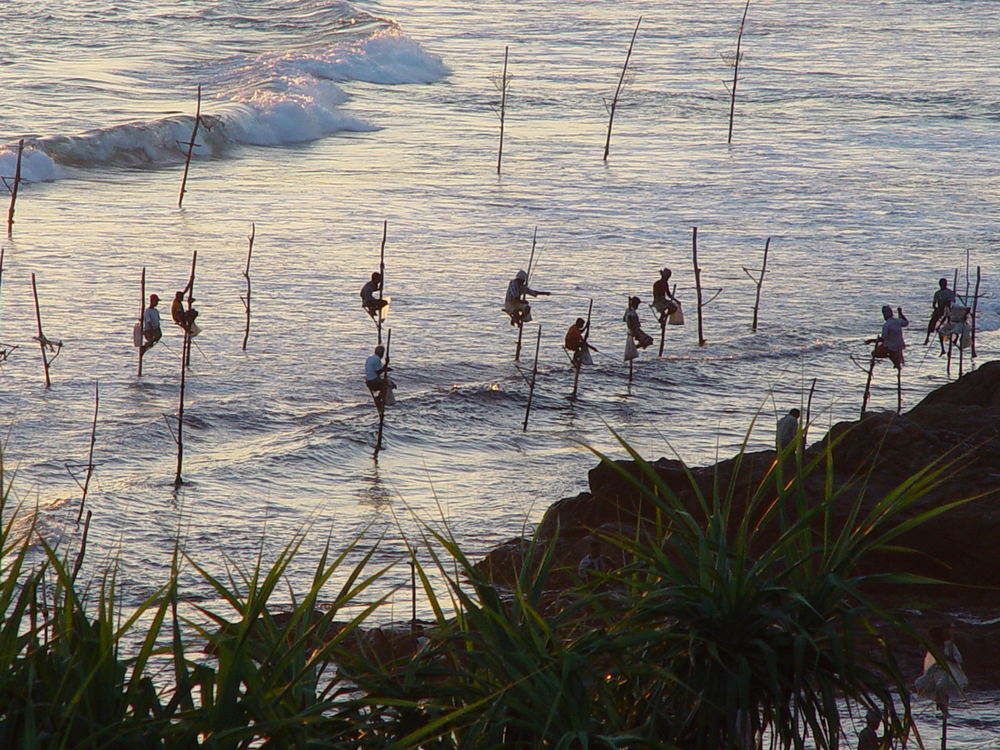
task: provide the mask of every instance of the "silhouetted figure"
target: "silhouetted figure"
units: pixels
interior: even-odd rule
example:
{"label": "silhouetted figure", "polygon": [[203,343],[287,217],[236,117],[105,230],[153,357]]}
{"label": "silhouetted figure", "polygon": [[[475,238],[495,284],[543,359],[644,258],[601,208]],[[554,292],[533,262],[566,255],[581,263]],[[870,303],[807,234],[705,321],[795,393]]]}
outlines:
{"label": "silhouetted figure", "polygon": [[173,322],[177,325],[183,327],[185,326],[185,314],[183,298],[184,291],[177,291],[174,298],[171,303],[171,307],[170,311]]}
{"label": "silhouetted figure", "polygon": [[926,336],[924,344],[928,344],[931,335],[941,324],[945,320],[948,310],[955,300],[956,296],[955,292],[947,287],[948,281],[943,277],[939,279],[939,288],[934,294],[932,300],[932,314],[928,324]]}
{"label": "silhouetted figure", "polygon": [[882,716],[876,709],[869,709],[866,714],[866,727],[859,733],[857,750],[879,750],[883,747],[886,736],[879,737],[876,730],[882,721]]}
{"label": "silhouetted figure", "polygon": [[669,283],[672,273],[671,269],[667,268],[660,269],[660,278],[654,282],[652,289],[653,300],[651,304],[658,314],[658,321],[662,327],[666,324],[667,318],[677,310],[679,306],[678,302],[671,292]]}
{"label": "silhouetted figure", "polygon": [[381,310],[388,304],[388,300],[376,298],[375,293],[381,291],[383,283],[382,275],[378,272],[373,272],[370,281],[366,282],[361,289],[360,294],[362,301],[362,305],[368,314],[374,319],[381,314]]}

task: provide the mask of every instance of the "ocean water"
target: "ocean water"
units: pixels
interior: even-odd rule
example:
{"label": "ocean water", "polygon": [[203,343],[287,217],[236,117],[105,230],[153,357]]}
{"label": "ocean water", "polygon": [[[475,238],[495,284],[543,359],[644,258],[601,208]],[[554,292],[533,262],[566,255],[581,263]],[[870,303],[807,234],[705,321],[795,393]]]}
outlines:
{"label": "ocean water", "polygon": [[[860,411],[869,338],[879,331],[881,305],[902,306],[912,321],[902,382],[904,409],[950,378],[922,332],[940,275],[971,292],[981,267],[976,361],[963,357],[964,369],[998,356],[1000,92],[994,52],[1000,47],[1000,6],[993,0],[795,1],[751,4],[743,41],[732,145],[727,144],[731,66],[743,3],[530,0],[463,4],[419,0],[358,4],[283,0],[207,2],[9,0],[1,5],[0,176],[12,177],[17,140],[25,138],[22,184],[0,278],[0,406],[5,476],[17,501],[40,512],[51,535],[74,530],[80,492],[67,468],[86,462],[96,386],[100,393],[89,553],[93,569],[114,559],[122,567],[126,598],[139,599],[162,581],[176,540],[212,571],[273,557],[296,533],[307,529],[301,577],[328,538],[336,549],[359,539],[358,554],[380,538],[376,562],[398,562],[426,525],[448,528],[472,556],[530,527],[552,501],[585,489],[592,447],[619,455],[615,430],[647,456],[676,455],[695,465],[773,444],[774,420],[814,389],[812,438]],[[173,488],[181,335],[169,323],[138,379],[131,330],[140,306],[140,273],[165,302],[187,282],[194,250],[201,326],[186,383],[184,486]],[[387,414],[384,451],[373,461],[377,416],[362,381],[362,363],[375,343],[375,328],[359,306],[358,290],[378,264],[383,222],[391,352],[398,402]],[[688,324],[667,329],[664,357],[646,349],[630,371],[622,359],[626,299],[638,294],[645,328],[658,335],[647,301],[659,267],[671,266]],[[507,281],[528,263],[535,235],[532,287],[553,292],[535,301],[519,370],[513,360],[516,333],[500,310]],[[583,370],[576,402],[561,336],[591,302],[595,366]],[[995,711],[979,701],[971,724],[949,736],[953,747],[993,747],[1000,736]],[[608,161],[602,160],[610,100],[638,17],[642,17],[614,126]],[[64,343],[44,387],[30,274],[35,274],[45,336]],[[387,574],[377,594],[397,593],[386,616],[408,616],[408,568],[402,563]],[[692,247],[695,226],[703,285],[718,296],[703,308],[706,346],[698,346]],[[498,80],[507,46],[510,75],[502,172],[497,172]],[[181,210],[176,202],[200,84],[204,116]],[[247,351],[242,351],[247,236],[254,224],[252,325]],[[885,362],[878,366],[870,408],[895,409],[895,376]],[[743,269],[756,269],[770,237],[758,332],[751,331],[755,286]],[[528,431],[522,430],[537,331],[542,332]],[[212,604],[213,593],[189,574],[189,597]]]}

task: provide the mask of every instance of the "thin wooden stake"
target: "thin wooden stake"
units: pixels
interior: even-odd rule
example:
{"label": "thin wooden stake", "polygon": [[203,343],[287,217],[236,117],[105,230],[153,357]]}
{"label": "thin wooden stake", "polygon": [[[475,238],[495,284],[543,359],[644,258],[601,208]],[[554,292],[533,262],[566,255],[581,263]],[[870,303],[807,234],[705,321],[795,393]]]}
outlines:
{"label": "thin wooden stake", "polygon": [[505,118],[505,112],[508,83],[507,75],[508,63],[509,46],[505,46],[503,69],[500,88],[501,92],[500,113],[499,111],[500,126],[497,165],[497,174],[501,174],[501,165],[503,149]]}
{"label": "thin wooden stake", "polygon": [[744,10],[739,29],[734,64],[734,73],[731,90],[731,102],[729,122],[729,127],[727,143],[731,143],[732,137],[735,105],[739,66],[741,55],[741,43],[744,30],[745,22],[749,6],[751,0],[747,0]]}
{"label": "thin wooden stake", "polygon": [[139,318],[140,334],[138,352],[138,356],[137,377],[141,377],[145,345],[144,324],[144,317],[146,309],[145,283],[146,271],[145,267],[142,266],[140,282],[140,313]]}
{"label": "thin wooden stake", "polygon": [[[975,341],[977,312],[980,286],[981,280],[981,267],[977,265],[976,272],[976,280],[970,324],[971,324],[970,338],[971,356],[974,360],[977,356]],[[0,255],[0,271],[2,271],[2,255]]]}
{"label": "thin wooden stake", "polygon": [[189,167],[195,145],[200,122],[201,94],[201,85],[199,84],[197,88],[197,100],[196,113],[190,141],[185,144],[181,144],[188,146],[182,180],[178,197],[178,208],[182,207],[183,200],[186,189],[186,183],[189,171]]}
{"label": "thin wooden stake", "polygon": [[80,507],[76,523],[79,525],[84,509],[89,489],[89,485],[94,468],[93,457],[96,440],[96,430],[99,408],[99,385],[95,381],[95,397],[91,436],[87,464],[87,470],[82,488],[82,494]]}
{"label": "thin wooden stake", "polygon": [[811,406],[816,385],[817,379],[813,377],[808,396],[806,408],[805,421],[802,428],[802,442],[804,446],[807,442],[808,430],[811,423]]}
{"label": "thin wooden stake", "polygon": [[756,279],[744,265],[743,270],[751,280],[755,282],[756,286],[756,293],[753,311],[752,330],[756,333],[758,325],[758,315],[760,298],[763,280],[765,275],[769,248],[770,238],[768,236],[765,246],[762,264],[759,277]]}
{"label": "thin wooden stake", "polygon": [[[579,378],[582,365],[582,351],[578,356],[574,355],[574,367],[575,371],[573,387],[571,395],[571,400],[575,400],[577,395]],[[593,304],[592,297],[589,304],[584,336],[584,352],[587,348],[587,341],[589,338],[591,317]]]}
{"label": "thin wooden stake", "polygon": [[902,393],[901,378],[902,366],[896,368],[897,376],[897,414],[901,414],[902,400]]}
{"label": "thin wooden stake", "polygon": [[251,259],[255,235],[255,223],[251,223],[251,232],[248,236],[248,250],[245,269],[243,275],[246,281],[246,296],[241,298],[245,308],[245,330],[242,345],[242,350],[246,351],[248,339],[250,331],[251,317],[251,280],[249,274]]}
{"label": "thin wooden stake", "polygon": [[[178,413],[177,420],[177,429],[175,438],[177,445],[177,456],[174,486],[178,487],[183,483],[182,474],[183,458],[184,454],[183,431],[185,402],[186,374],[189,365],[190,355],[192,318],[187,316],[182,347]],[[187,306],[188,313],[192,309],[193,297],[193,289],[196,267],[197,251],[193,251],[191,270],[187,289],[188,293]]]}
{"label": "thin wooden stake", "polygon": [[77,555],[71,575],[71,581],[75,582],[84,561],[89,533],[89,529],[92,516],[92,512],[88,510],[87,516],[81,538],[80,548]]}
{"label": "thin wooden stake", "polygon": [[10,199],[7,218],[7,236],[11,238],[14,221],[15,204],[21,179],[21,170],[24,139],[19,139],[18,146],[15,169],[12,186],[10,188],[11,197]]}
{"label": "thin wooden stake", "polygon": [[[416,614],[416,575],[415,571],[416,565],[415,559],[410,561],[411,573],[411,634],[415,627],[417,619]],[[412,549],[410,554],[416,554]]]}
{"label": "thin wooden stake", "polygon": [[[861,418],[864,418],[871,392],[871,385],[873,378],[874,367],[876,363],[875,348],[873,348],[869,365],[861,410]],[[878,347],[876,343],[874,347]]]}
{"label": "thin wooden stake", "polygon": [[618,100],[623,87],[627,69],[633,49],[638,30],[641,23],[642,17],[640,16],[635,27],[614,96],[609,106],[609,121],[603,158],[604,162],[608,159],[613,122]]}
{"label": "thin wooden stake", "polygon": [[530,382],[529,393],[523,425],[523,431],[527,431],[527,428],[536,380],[537,375],[541,333],[542,333],[542,326],[539,324],[538,333],[536,340],[536,349],[531,381]]}
{"label": "thin wooden stake", "polygon": [[635,360],[630,359],[629,362],[629,371],[628,382],[631,384],[633,380],[633,361]]}
{"label": "thin wooden stake", "polygon": [[193,292],[195,277],[197,255],[197,251],[193,251],[190,274],[188,283],[184,290],[187,292],[187,304],[185,320],[186,324],[184,327],[185,335],[183,343],[183,347],[185,355],[184,360],[185,367],[190,367],[190,363],[192,342],[191,329],[194,325],[194,317],[190,315],[192,310],[194,301]]}
{"label": "thin wooden stake", "polygon": [[383,305],[381,304],[383,297],[383,291],[385,283],[385,265],[384,261],[385,249],[387,238],[387,220],[384,220],[383,227],[383,232],[380,249],[380,262],[379,266],[380,282],[378,291],[379,307],[376,320],[378,345],[382,345],[382,339]]}
{"label": "thin wooden stake", "polygon": [[45,385],[47,389],[51,387],[49,368],[50,363],[46,353],[46,339],[43,333],[37,290],[35,273],[31,272],[31,277],[33,292],[37,326],[37,339],[39,342],[44,371]]}
{"label": "thin wooden stake", "polygon": [[948,339],[949,339],[947,355],[946,370],[947,376],[950,377],[951,375],[951,366],[953,349],[954,341],[954,335],[949,333]]}
{"label": "thin wooden stake", "polygon": [[376,445],[374,451],[374,457],[377,461],[378,455],[382,448],[386,399],[390,388],[388,371],[390,360],[391,334],[391,327],[387,333],[385,349],[384,371],[383,373],[384,385],[381,402],[376,399],[376,404],[379,410],[379,421]]}
{"label": "thin wooden stake", "polygon": [[703,305],[702,298],[701,275],[701,270],[698,264],[697,251],[697,227],[693,227],[692,234],[692,246],[693,260],[696,288],[697,307],[698,333],[699,346],[704,346],[706,342],[703,333],[703,315],[702,311]]}

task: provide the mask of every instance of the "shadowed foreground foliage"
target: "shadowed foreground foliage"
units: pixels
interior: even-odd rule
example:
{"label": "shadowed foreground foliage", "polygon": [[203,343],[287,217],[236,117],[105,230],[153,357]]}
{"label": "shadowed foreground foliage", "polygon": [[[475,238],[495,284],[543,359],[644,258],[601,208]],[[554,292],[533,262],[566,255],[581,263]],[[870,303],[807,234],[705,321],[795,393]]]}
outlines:
{"label": "shadowed foreground foliage", "polygon": [[[887,645],[887,636],[917,636],[869,596],[871,585],[917,582],[901,572],[860,573],[866,554],[892,547],[899,535],[949,508],[915,515],[912,505],[943,477],[941,467],[921,471],[881,499],[844,501],[830,480],[823,498],[807,497],[798,478],[817,471],[832,477],[829,452],[781,477],[770,474],[745,498],[723,485],[685,505],[625,443],[642,476],[625,475],[657,510],[648,526],[604,541],[619,547],[626,565],[555,592],[547,584],[555,569],[554,542],[534,542],[513,589],[501,591],[482,575],[449,535],[428,529],[415,574],[436,615],[434,624],[394,635],[373,627],[382,611],[368,591],[388,570],[370,568],[371,550],[359,563],[344,563],[352,550],[324,553],[314,569],[312,586],[289,607],[276,606],[304,537],[294,538],[278,557],[218,580],[178,548],[169,579],[137,608],[119,602],[114,569],[85,586],[76,580],[75,556],[49,547],[34,534],[14,534],[16,511],[4,505],[0,594],[0,747],[37,748],[524,748],[832,748],[855,741],[841,725],[844,708],[878,707],[898,734],[911,726],[906,685]],[[181,568],[193,568],[230,609],[223,612],[181,606],[178,579]],[[837,502],[852,502],[846,521],[833,519]],[[431,578],[448,582],[435,592]]]}

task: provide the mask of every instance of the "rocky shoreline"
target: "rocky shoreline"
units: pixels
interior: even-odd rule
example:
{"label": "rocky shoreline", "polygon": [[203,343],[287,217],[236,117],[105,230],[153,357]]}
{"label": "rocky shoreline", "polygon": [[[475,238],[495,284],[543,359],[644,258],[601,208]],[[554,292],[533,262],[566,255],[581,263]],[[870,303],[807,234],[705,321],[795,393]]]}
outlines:
{"label": "rocky shoreline", "polygon": [[[802,465],[828,454],[832,459],[832,481],[839,491],[835,506],[846,512],[858,497],[866,510],[933,462],[940,470],[926,493],[907,513],[916,514],[964,501],[905,534],[899,542],[910,550],[868,559],[873,570],[904,571],[948,582],[940,585],[920,584],[874,594],[901,613],[915,629],[925,632],[931,625],[954,623],[956,642],[964,656],[971,690],[1000,690],[1000,559],[996,553],[1000,530],[1000,361],[990,362],[927,395],[917,406],[900,416],[892,412],[867,413],[860,421],[837,423],[822,440],[802,450]],[[557,501],[545,512],[536,536],[552,545],[558,563],[552,575],[553,588],[570,582],[593,537],[636,533],[649,520],[650,510],[639,491],[615,467],[601,463],[589,472],[589,491]],[[678,461],[662,458],[650,463],[656,473],[678,497],[695,506],[696,488],[707,495],[715,483],[733,487],[734,496],[749,496],[776,460],[774,450],[744,454],[708,467],[686,468]],[[476,567],[479,572],[500,587],[509,585],[520,569],[529,540],[518,537],[492,550]],[[905,675],[914,678],[920,674],[923,648],[915,642],[893,644]],[[807,496],[823,497],[826,469],[822,464],[804,480]],[[617,468],[637,478],[642,475],[635,461],[616,461]],[[604,545],[603,554],[614,555],[612,545]]]}

